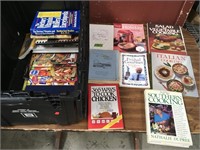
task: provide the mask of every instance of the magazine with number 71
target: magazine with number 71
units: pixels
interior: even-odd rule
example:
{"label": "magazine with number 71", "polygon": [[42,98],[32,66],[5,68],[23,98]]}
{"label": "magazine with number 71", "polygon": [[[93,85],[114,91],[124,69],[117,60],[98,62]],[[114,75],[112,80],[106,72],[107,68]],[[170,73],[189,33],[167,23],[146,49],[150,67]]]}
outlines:
{"label": "magazine with number 71", "polygon": [[182,93],[178,92],[174,92],[161,90],[145,90],[144,94],[145,98],[145,105],[146,119],[147,141],[148,143],[153,144],[182,147],[188,147],[193,145],[189,126],[187,117],[184,103]]}

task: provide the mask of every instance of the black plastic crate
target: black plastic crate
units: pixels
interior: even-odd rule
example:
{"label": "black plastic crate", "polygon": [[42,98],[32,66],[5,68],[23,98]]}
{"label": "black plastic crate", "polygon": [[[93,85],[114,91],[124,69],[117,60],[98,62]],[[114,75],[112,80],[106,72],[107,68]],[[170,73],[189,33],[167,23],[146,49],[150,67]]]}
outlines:
{"label": "black plastic crate", "polygon": [[[2,125],[29,124],[68,124],[75,123],[86,117],[87,107],[87,94],[89,50],[89,2],[85,1],[61,1],[55,2],[51,1],[47,2],[11,2],[2,2],[2,13],[2,31],[4,31],[1,38],[4,43],[2,46],[2,57],[1,84],[3,85],[1,91],[1,115]],[[24,60],[18,60],[18,56],[26,33],[29,33],[29,29],[34,17],[35,13],[41,10],[81,10],[81,29],[79,35],[80,40],[79,45],[79,50],[77,62],[77,67],[78,80],[75,86],[71,87],[71,89],[62,90],[58,93],[54,94],[38,90],[30,91],[21,91],[24,82],[23,78],[28,64],[32,55],[30,53]],[[17,19],[13,19],[16,15]]]}

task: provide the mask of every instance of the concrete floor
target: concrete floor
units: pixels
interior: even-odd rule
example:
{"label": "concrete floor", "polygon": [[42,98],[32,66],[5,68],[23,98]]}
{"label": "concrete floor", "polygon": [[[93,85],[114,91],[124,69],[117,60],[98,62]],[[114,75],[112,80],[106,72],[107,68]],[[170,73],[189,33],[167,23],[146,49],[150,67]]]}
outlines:
{"label": "concrete floor", "polygon": [[[134,149],[133,140],[133,135],[129,133],[119,133],[113,132],[115,133],[99,132],[63,132],[66,137],[66,138],[63,143],[63,149],[68,150],[124,150]],[[2,130],[1,133],[1,149],[47,149],[49,150],[54,149],[55,136],[55,132],[51,131],[12,131]],[[147,144],[146,135],[147,134],[140,134],[140,137],[141,145],[140,149],[145,150],[181,150],[185,148],[182,148],[172,147]],[[192,135],[194,145],[188,149],[192,150],[199,150],[200,148],[200,135]]]}

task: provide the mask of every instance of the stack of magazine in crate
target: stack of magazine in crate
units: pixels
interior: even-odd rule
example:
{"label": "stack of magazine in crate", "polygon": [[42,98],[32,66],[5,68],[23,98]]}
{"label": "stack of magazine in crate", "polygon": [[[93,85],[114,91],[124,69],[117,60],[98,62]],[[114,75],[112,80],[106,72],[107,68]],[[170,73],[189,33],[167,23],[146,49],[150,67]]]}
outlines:
{"label": "stack of magazine in crate", "polygon": [[80,18],[80,10],[74,10],[76,11],[69,10],[71,11],[38,11],[32,23],[30,30],[30,35],[24,43],[24,49],[21,50],[19,57],[19,59],[24,59],[32,50],[32,56],[28,68],[27,75],[28,79],[24,82],[24,90],[32,91],[32,90],[36,91],[39,90],[50,92],[56,92],[56,86],[60,86],[59,91],[67,85],[69,90],[72,90],[77,80],[77,61],[79,49],[79,44]]}

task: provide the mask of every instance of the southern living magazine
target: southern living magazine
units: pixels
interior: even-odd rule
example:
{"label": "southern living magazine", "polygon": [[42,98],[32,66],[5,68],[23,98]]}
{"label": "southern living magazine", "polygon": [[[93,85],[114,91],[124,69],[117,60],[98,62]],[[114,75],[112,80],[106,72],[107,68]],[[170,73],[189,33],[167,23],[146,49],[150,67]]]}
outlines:
{"label": "southern living magazine", "polygon": [[120,73],[119,77],[120,81],[119,82],[121,87],[125,87],[140,88],[150,88],[149,77],[148,67],[147,60],[147,54],[145,53],[141,54],[135,53],[120,53]]}
{"label": "southern living magazine", "polygon": [[185,96],[198,97],[198,93],[197,86],[194,75],[190,56],[182,55],[171,54],[161,53],[152,52],[151,54],[152,68],[152,88],[155,89],[182,92],[183,96]]}
{"label": "southern living magazine", "polygon": [[142,53],[146,53],[147,51],[146,40],[144,30],[144,25],[142,24],[126,24],[114,23],[114,48],[112,49],[122,52],[129,52]]}
{"label": "southern living magazine", "polygon": [[90,30],[89,28],[90,32],[90,49],[94,49],[109,50],[113,50],[113,39],[114,29],[113,25],[99,24],[90,24]]}
{"label": "southern living magazine", "polygon": [[148,42],[148,47],[150,54],[151,52],[170,53],[183,55],[187,55],[187,53],[181,27],[176,25],[170,25],[154,24],[151,23],[147,24]]}
{"label": "southern living magazine", "polygon": [[102,129],[123,129],[124,127],[120,99],[119,87],[118,84],[94,84],[90,83],[89,85],[88,83],[88,129],[95,129],[93,130]]}
{"label": "southern living magazine", "polygon": [[147,142],[151,144],[165,145],[169,146],[186,147],[192,146],[193,144],[187,117],[183,98],[182,93],[178,92],[165,91],[161,90],[147,90],[147,88],[144,92],[145,100],[146,125],[147,135]]}

